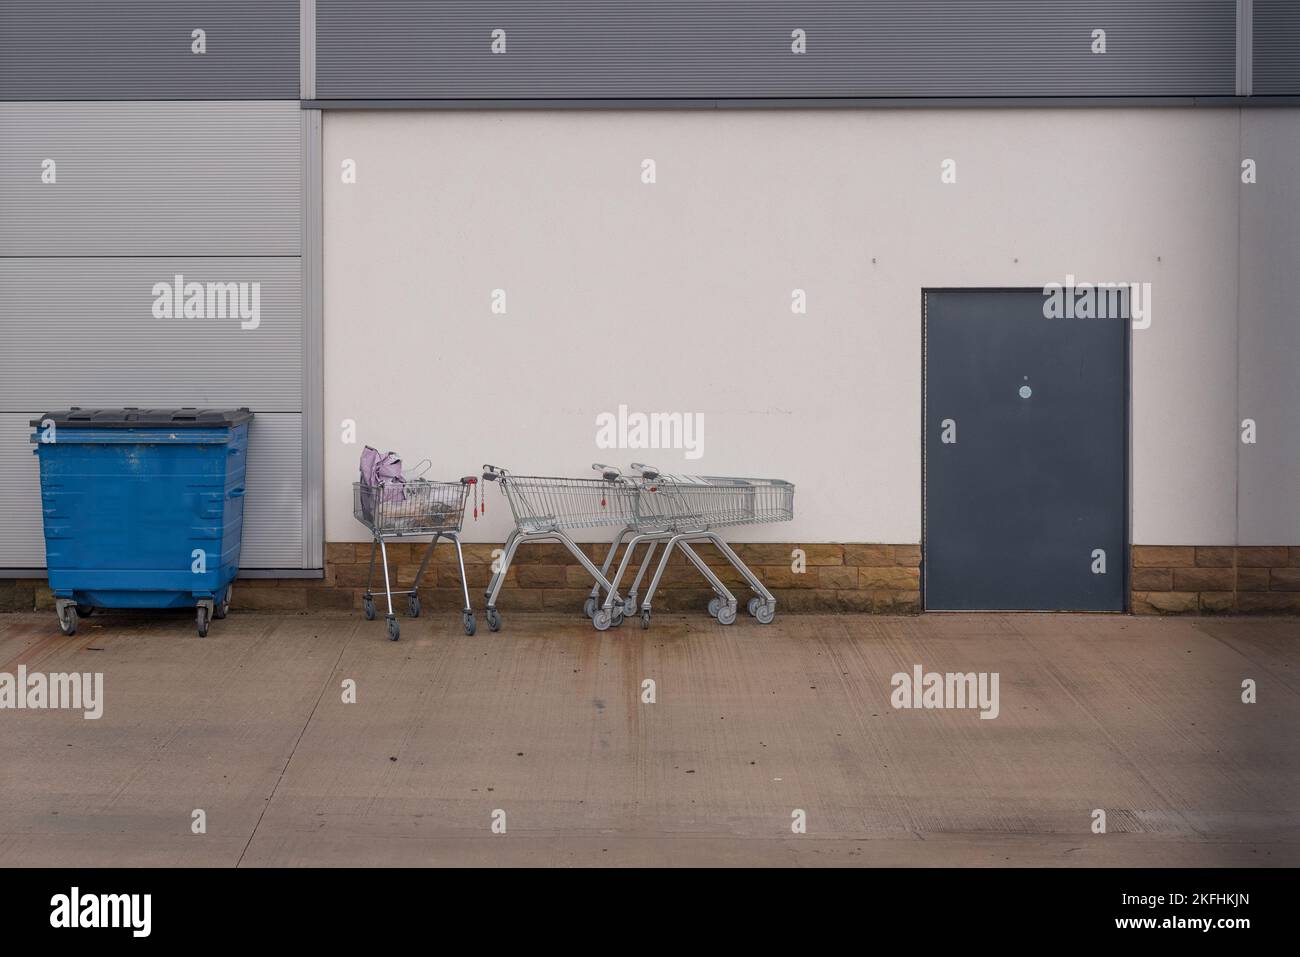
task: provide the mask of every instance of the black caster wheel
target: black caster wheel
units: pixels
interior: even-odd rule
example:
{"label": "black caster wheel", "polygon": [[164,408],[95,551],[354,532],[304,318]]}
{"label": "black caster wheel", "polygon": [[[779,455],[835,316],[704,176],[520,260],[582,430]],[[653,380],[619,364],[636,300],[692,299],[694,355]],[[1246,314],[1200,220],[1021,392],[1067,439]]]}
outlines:
{"label": "black caster wheel", "polygon": [[76,607],[69,607],[59,618],[60,629],[64,635],[71,636],[76,634],[78,623],[78,612]]}
{"label": "black caster wheel", "polygon": [[501,617],[496,608],[490,606],[486,611],[486,618],[490,631],[495,632],[499,631],[501,624]]}
{"label": "black caster wheel", "polygon": [[473,636],[476,632],[476,624],[474,614],[469,611],[463,613],[463,625],[466,636]]}
{"label": "black caster wheel", "polygon": [[363,612],[366,620],[374,620],[376,616],[375,604],[372,596],[366,594],[363,598]]}
{"label": "black caster wheel", "polygon": [[205,637],[208,635],[210,619],[207,608],[202,606],[197,609],[196,616],[196,623],[197,633],[199,637]]}
{"label": "black caster wheel", "polygon": [[213,611],[212,617],[218,620],[222,620],[227,617],[230,606],[233,589],[233,586],[228,586],[221,600],[215,604]]}
{"label": "black caster wheel", "polygon": [[95,610],[94,606],[89,605],[77,604],[76,610],[80,618],[89,618],[94,614]]}
{"label": "black caster wheel", "polygon": [[411,618],[419,618],[421,610],[421,604],[418,595],[412,594],[408,600],[408,613]]}
{"label": "black caster wheel", "polygon": [[400,627],[395,617],[391,616],[387,618],[387,628],[389,640],[396,641],[400,638]]}
{"label": "black caster wheel", "polygon": [[641,626],[643,630],[649,629],[651,620],[651,612],[648,608],[641,612],[640,621],[641,619]]}

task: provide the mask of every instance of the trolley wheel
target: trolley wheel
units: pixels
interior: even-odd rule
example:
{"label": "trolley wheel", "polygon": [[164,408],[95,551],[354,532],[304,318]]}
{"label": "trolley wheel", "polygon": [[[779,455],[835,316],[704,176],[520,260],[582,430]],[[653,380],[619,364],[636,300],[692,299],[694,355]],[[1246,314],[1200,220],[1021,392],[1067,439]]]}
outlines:
{"label": "trolley wheel", "polygon": [[737,608],[733,605],[729,604],[722,607],[719,611],[717,617],[718,623],[724,625],[730,625],[736,620],[737,614]]}
{"label": "trolley wheel", "polygon": [[640,617],[641,621],[641,626],[643,630],[649,629],[651,618],[651,611],[648,609],[643,609]]}
{"label": "trolley wheel", "polygon": [[76,610],[81,618],[87,618],[92,616],[95,611],[95,607],[91,605],[77,604]]}
{"label": "trolley wheel", "polygon": [[78,614],[76,606],[69,606],[65,612],[59,615],[59,622],[61,631],[64,635],[71,636],[76,634],[78,623]]}
{"label": "trolley wheel", "polygon": [[465,611],[463,614],[463,625],[466,636],[473,636],[476,632],[476,624],[474,615],[472,611]]}
{"label": "trolley wheel", "polygon": [[374,620],[376,616],[375,604],[372,595],[366,594],[363,598],[363,610],[366,620]]}
{"label": "trolley wheel", "polygon": [[589,619],[594,617],[597,606],[596,600],[594,596],[588,596],[585,600],[583,606],[583,612]]}
{"label": "trolley wheel", "polygon": [[638,602],[636,598],[633,596],[624,599],[623,606],[623,610],[625,617],[632,617],[636,615]]}
{"label": "trolley wheel", "polygon": [[624,623],[626,615],[621,605],[613,607],[611,623],[613,627],[619,627]]}
{"label": "trolley wheel", "polygon": [[709,615],[716,618],[723,606],[722,599],[716,595],[708,602],[707,610]]}
{"label": "trolley wheel", "polygon": [[217,620],[226,619],[230,606],[233,589],[233,585],[227,587],[221,600],[214,605],[212,617]]}
{"label": "trolley wheel", "polygon": [[196,613],[196,623],[197,633],[199,637],[207,637],[210,622],[208,610],[205,606],[198,606]]}
{"label": "trolley wheel", "polygon": [[598,631],[605,631],[609,629],[612,623],[612,617],[610,612],[603,607],[598,609],[592,619],[594,627]]}
{"label": "trolley wheel", "polygon": [[759,609],[762,604],[762,600],[757,596],[752,596],[747,603],[747,610],[748,614],[754,617],[757,617]]}
{"label": "trolley wheel", "polygon": [[775,603],[761,603],[761,605],[754,616],[760,624],[769,624],[774,620],[775,614]]}
{"label": "trolley wheel", "polygon": [[421,608],[420,598],[417,594],[412,594],[408,599],[408,612],[410,617],[417,618],[420,616]]}
{"label": "trolley wheel", "polygon": [[501,616],[495,607],[487,607],[485,615],[490,631],[495,632],[499,631],[501,624]]}
{"label": "trolley wheel", "polygon": [[396,616],[387,616],[387,628],[388,636],[390,641],[397,641],[400,636],[400,626],[395,617]]}

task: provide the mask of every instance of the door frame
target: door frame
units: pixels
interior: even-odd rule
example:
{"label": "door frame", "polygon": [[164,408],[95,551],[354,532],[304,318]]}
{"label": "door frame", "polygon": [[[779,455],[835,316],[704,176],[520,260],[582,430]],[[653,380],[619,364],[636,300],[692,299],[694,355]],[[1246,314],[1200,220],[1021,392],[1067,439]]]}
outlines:
{"label": "door frame", "polygon": [[[950,613],[972,613],[929,609],[927,605],[928,507],[927,494],[928,454],[928,351],[927,296],[932,293],[957,292],[1032,292],[1042,294],[1042,286],[924,286],[920,288],[921,322],[921,429],[920,433],[922,521],[920,579],[920,601],[922,612],[935,614]],[[1123,513],[1123,560],[1120,567],[1122,580],[1122,609],[1118,612],[1076,612],[1080,614],[1132,614],[1132,503],[1133,499],[1132,440],[1132,318],[1126,320],[1123,341],[1124,416],[1123,421],[1124,472],[1122,509]],[[1021,613],[1003,610],[996,613]],[[1066,320],[1071,321],[1106,321],[1102,320]]]}

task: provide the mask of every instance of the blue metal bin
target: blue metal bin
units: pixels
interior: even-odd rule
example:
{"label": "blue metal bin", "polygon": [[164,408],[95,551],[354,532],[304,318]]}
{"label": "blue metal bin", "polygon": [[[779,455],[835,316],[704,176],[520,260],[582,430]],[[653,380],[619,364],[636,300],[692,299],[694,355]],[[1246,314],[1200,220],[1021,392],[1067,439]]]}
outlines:
{"label": "blue metal bin", "polygon": [[249,427],[253,414],[247,410],[156,409],[73,409],[48,413],[32,421],[34,452],[39,458],[42,508],[49,582],[63,633],[75,634],[79,617],[99,608],[195,608],[199,636],[206,635],[211,618],[225,618],[239,564]]}

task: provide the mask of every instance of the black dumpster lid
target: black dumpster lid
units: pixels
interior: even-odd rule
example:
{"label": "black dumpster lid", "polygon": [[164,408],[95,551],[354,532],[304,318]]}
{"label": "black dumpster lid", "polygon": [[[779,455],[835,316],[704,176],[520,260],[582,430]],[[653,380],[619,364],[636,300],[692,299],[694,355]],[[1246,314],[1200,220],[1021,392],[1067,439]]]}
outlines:
{"label": "black dumpster lid", "polygon": [[238,426],[251,420],[254,416],[247,408],[231,409],[201,409],[193,408],[141,409],[133,407],[102,409],[83,409],[74,407],[70,409],[49,412],[30,422],[32,427],[39,427],[49,419],[57,427],[88,428],[218,428]]}

